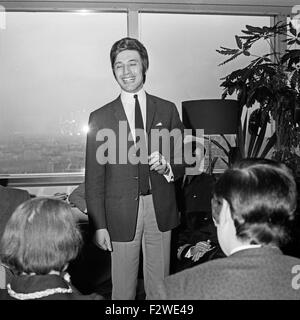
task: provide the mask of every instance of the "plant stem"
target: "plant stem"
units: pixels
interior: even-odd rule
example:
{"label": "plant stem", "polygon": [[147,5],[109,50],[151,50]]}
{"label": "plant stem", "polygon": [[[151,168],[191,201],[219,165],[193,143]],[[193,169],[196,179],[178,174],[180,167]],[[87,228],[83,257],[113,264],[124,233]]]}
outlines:
{"label": "plant stem", "polygon": [[269,39],[271,38],[266,39],[267,43],[268,42],[271,49],[271,53],[275,58],[277,63],[278,63],[280,62],[277,56],[277,53],[274,46],[273,45],[271,40]]}

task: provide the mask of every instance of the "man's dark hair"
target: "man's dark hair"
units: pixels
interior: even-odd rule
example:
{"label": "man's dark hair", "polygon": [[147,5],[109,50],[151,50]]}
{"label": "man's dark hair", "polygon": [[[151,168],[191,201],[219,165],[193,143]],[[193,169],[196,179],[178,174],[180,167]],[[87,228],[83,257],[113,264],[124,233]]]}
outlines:
{"label": "man's dark hair", "polygon": [[[230,169],[226,170],[216,183],[214,193],[214,198],[221,206],[221,200],[224,199],[228,202],[236,230],[237,237],[243,240],[249,240],[253,244],[270,244],[280,246],[287,242],[289,232],[289,223],[294,218],[297,202],[297,193],[295,181],[290,171],[284,164],[271,161],[254,161],[247,159],[236,164]],[[214,220],[218,221],[218,209],[213,212]]]}
{"label": "man's dark hair", "polygon": [[112,47],[110,52],[110,56],[111,64],[113,72],[114,72],[114,65],[117,55],[121,52],[125,50],[134,50],[138,52],[140,56],[142,61],[143,73],[144,83],[146,79],[146,71],[148,70],[149,64],[149,60],[147,51],[143,44],[139,41],[136,39],[127,37],[122,39],[121,39],[114,43]]}

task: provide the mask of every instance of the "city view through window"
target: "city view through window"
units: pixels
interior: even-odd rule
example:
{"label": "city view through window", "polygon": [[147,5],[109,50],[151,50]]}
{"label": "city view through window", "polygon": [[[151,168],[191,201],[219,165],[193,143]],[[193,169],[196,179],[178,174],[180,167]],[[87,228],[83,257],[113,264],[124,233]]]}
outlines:
{"label": "city view through window", "polygon": [[[120,91],[111,71],[109,52],[113,43],[127,34],[127,13],[92,13],[83,15],[74,13],[16,12],[8,12],[6,19],[6,29],[0,31],[0,174],[17,174],[79,172],[84,172],[86,134],[89,114],[94,110],[113,100],[119,95]],[[140,13],[140,37],[149,52],[150,65],[145,86],[146,91],[174,102],[181,115],[181,102],[187,100],[221,98],[220,79],[242,64],[241,60],[222,67],[217,66],[224,59],[215,50],[222,46],[234,46],[234,35],[239,34],[246,24],[261,25],[270,25],[270,17],[253,17],[210,15],[160,14]],[[219,160],[216,168],[222,169],[227,166]],[[213,147],[213,154],[222,156],[221,151]],[[264,49],[258,47],[257,51]]]}

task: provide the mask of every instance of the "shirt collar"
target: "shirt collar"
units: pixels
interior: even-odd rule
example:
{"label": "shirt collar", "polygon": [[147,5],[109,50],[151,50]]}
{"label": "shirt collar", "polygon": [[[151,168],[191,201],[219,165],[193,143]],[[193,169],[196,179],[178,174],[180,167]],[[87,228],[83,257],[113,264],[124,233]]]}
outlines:
{"label": "shirt collar", "polygon": [[248,244],[246,245],[242,245],[235,248],[231,251],[230,255],[231,255],[239,251],[249,249],[258,248],[263,246],[259,244],[258,245]]}
{"label": "shirt collar", "polygon": [[144,89],[143,88],[138,91],[139,92],[134,93],[130,93],[123,90],[121,92],[121,100],[124,102],[132,102],[133,100],[134,95],[137,94],[140,101],[142,99],[144,100],[146,97],[146,93]]}

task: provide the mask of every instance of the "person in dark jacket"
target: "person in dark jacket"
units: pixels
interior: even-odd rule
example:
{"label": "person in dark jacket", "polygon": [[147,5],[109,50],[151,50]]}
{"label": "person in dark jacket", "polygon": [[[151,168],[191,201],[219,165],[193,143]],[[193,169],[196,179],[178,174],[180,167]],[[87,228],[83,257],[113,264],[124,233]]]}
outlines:
{"label": "person in dark jacket", "polygon": [[280,248],[289,238],[289,226],[296,216],[297,198],[297,190],[295,181],[291,173],[285,165],[279,163],[244,160],[227,170],[217,181],[213,192],[212,207],[213,218],[217,228],[217,234],[220,245],[227,257],[210,261],[168,277],[158,285],[157,290],[148,298],[153,299],[183,299],[212,300],[210,299],[231,300],[300,300],[299,283],[299,271],[300,259],[282,254]]}
{"label": "person in dark jacket", "polygon": [[200,175],[189,176],[185,176],[181,186],[177,193],[178,197],[179,207],[181,211],[181,224],[177,231],[176,254],[175,268],[174,272],[178,272],[184,269],[189,268],[207,261],[217,258],[225,257],[218,243],[216,228],[213,222],[211,208],[211,204],[212,192],[215,181],[214,176],[202,172]]}

